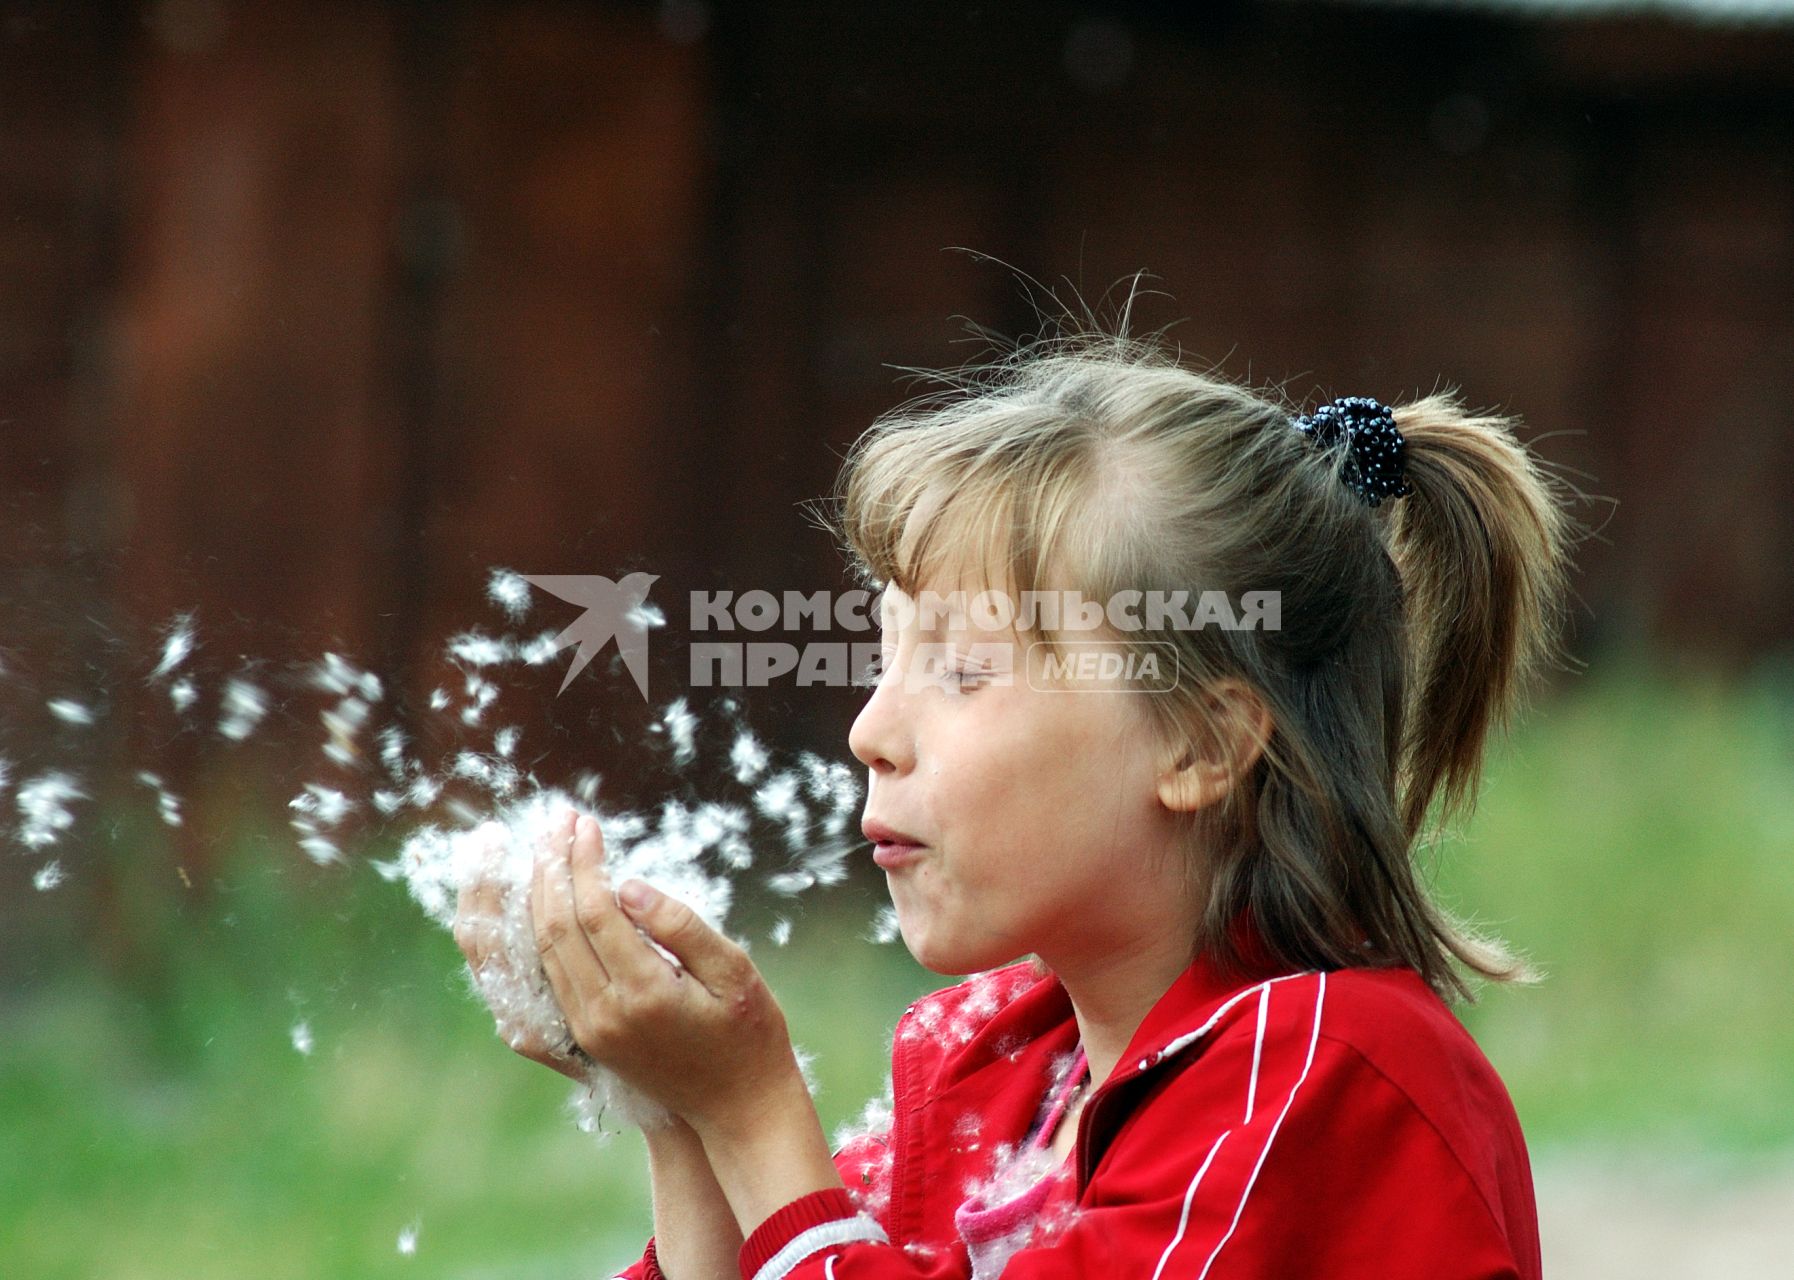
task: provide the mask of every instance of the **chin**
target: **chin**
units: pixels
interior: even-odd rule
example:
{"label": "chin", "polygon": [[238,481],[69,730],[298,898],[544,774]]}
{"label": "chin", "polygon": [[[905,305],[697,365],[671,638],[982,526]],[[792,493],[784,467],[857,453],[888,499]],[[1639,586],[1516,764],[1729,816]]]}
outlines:
{"label": "chin", "polygon": [[953,945],[949,940],[915,936],[900,923],[900,931],[906,947],[918,964],[934,973],[944,976],[961,976],[984,972],[1007,964],[1021,957],[1024,953],[970,945]]}
{"label": "chin", "polygon": [[900,917],[899,930],[906,948],[918,964],[932,972],[945,976],[952,976],[972,971],[956,966],[957,955],[953,948],[930,938],[925,934],[918,935],[916,931]]}

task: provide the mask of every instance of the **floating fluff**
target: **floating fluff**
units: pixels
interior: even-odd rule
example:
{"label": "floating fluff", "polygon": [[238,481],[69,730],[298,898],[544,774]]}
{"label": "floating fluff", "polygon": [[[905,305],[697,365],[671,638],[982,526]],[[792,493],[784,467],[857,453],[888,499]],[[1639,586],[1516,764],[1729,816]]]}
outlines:
{"label": "floating fluff", "polygon": [[521,783],[522,777],[514,766],[502,758],[471,751],[461,751],[454,759],[450,770],[454,775],[472,782],[498,797],[512,794]]}
{"label": "floating fluff", "polygon": [[811,752],[805,752],[798,758],[806,793],[813,799],[827,804],[828,809],[823,821],[824,835],[837,838],[845,832],[848,821],[858,809],[861,796],[859,780],[853,771],[840,762],[827,760]]}
{"label": "floating fluff", "polygon": [[356,666],[335,652],[328,652],[310,669],[309,680],[312,686],[322,691],[344,697],[355,695],[369,702],[379,701],[383,692],[383,686],[377,676]]}
{"label": "floating fluff", "polygon": [[831,886],[845,881],[848,872],[847,861],[848,848],[843,845],[821,845],[804,854],[801,869],[812,878],[814,885]]}
{"label": "floating fluff", "polygon": [[46,706],[52,716],[63,723],[76,727],[89,727],[95,723],[97,716],[93,708],[72,698],[57,698],[49,701]]}
{"label": "floating fluff", "polygon": [[403,781],[408,774],[410,763],[406,755],[406,740],[403,731],[395,724],[382,729],[377,735],[378,753],[381,763],[394,781]]}
{"label": "floating fluff", "polygon": [[802,868],[772,874],[767,878],[766,885],[772,892],[787,896],[794,896],[801,893],[817,884],[817,877],[811,872]]}
{"label": "floating fluff", "polygon": [[756,809],[767,818],[783,822],[786,829],[787,842],[795,850],[803,850],[809,843],[810,811],[803,803],[799,794],[799,781],[795,771],[785,770],[770,777],[756,789],[752,800]]}
{"label": "floating fluff", "polygon": [[298,813],[311,817],[321,825],[332,826],[341,822],[355,807],[355,803],[342,791],[316,783],[310,782],[304,784],[304,790],[288,804]]}
{"label": "floating fluff", "polygon": [[302,852],[315,863],[321,866],[342,863],[345,859],[343,852],[337,842],[314,828],[310,828],[296,822],[299,833],[298,843]]}
{"label": "floating fluff", "polygon": [[497,685],[481,676],[469,673],[465,683],[465,693],[468,699],[460,714],[463,723],[469,726],[479,725],[485,712],[498,697],[499,690]]}
{"label": "floating fluff", "polygon": [[673,749],[673,763],[676,768],[684,768],[694,760],[696,752],[695,740],[697,720],[684,697],[680,697],[666,707],[656,728],[666,733]]}
{"label": "floating fluff", "polygon": [[265,691],[244,677],[238,676],[227,681],[222,697],[222,713],[217,732],[227,739],[240,742],[248,738],[267,715],[269,708],[269,698]]}
{"label": "floating fluff", "polygon": [[351,767],[358,762],[360,755],[356,739],[369,714],[370,704],[359,696],[351,695],[344,698],[335,706],[320,712],[320,719],[328,734],[323,750],[327,758],[344,767]]}
{"label": "floating fluff", "polygon": [[831,1138],[834,1147],[839,1149],[866,1138],[881,1138],[889,1134],[894,1118],[894,1082],[887,1073],[882,1093],[867,1102],[859,1115],[838,1127]]}
{"label": "floating fluff", "polygon": [[177,827],[183,824],[179,798],[169,790],[164,781],[158,774],[146,770],[138,772],[137,778],[140,783],[151,790],[156,796],[159,815],[165,824],[171,827]]}
{"label": "floating fluff", "polygon": [[468,631],[452,637],[446,645],[446,652],[452,661],[476,668],[497,665],[507,662],[511,656],[511,646],[505,641],[477,631]]}
{"label": "floating fluff", "polygon": [[48,770],[19,784],[15,801],[20,820],[17,838],[25,848],[35,850],[55,844],[74,823],[73,804],[88,798],[73,774],[60,770]]}
{"label": "floating fluff", "polygon": [[554,658],[561,648],[558,642],[558,633],[552,630],[542,632],[530,639],[517,641],[515,646],[516,656],[525,665],[536,666],[544,664]]}
{"label": "floating fluff", "polygon": [[521,621],[528,613],[531,606],[530,585],[522,575],[510,569],[494,568],[489,573],[486,592],[488,600],[502,611],[513,622]]}
{"label": "floating fluff", "polygon": [[198,689],[196,684],[191,678],[183,677],[174,681],[169,685],[168,694],[172,707],[178,715],[184,715],[198,699]]}
{"label": "floating fluff", "polygon": [[[686,697],[644,711],[648,735],[662,739],[679,794],[631,812],[603,812],[598,803],[602,776],[591,769],[573,774],[567,792],[547,789],[525,766],[523,731],[515,724],[493,725],[500,671],[554,662],[561,651],[554,630],[512,635],[522,628],[460,631],[435,651],[447,668],[421,688],[431,714],[401,728],[408,708],[373,673],[342,653],[326,652],[315,661],[276,665],[247,654],[221,669],[200,664],[205,652],[190,612],[177,615],[151,637],[132,667],[157,703],[164,692],[185,730],[209,730],[231,745],[270,731],[312,738],[312,768],[293,780],[286,815],[300,852],[318,865],[362,862],[356,818],[368,814],[393,823],[402,846],[392,861],[369,863],[385,879],[400,882],[438,925],[451,926],[462,886],[489,875],[498,889],[494,961],[469,979],[513,1044],[525,1035],[557,1044],[565,1027],[542,972],[527,908],[538,839],[573,806],[598,818],[604,834],[613,883],[637,878],[686,903],[713,928],[723,929],[739,878],[759,872],[759,850],[770,845],[776,856],[758,883],[778,894],[791,895],[844,879],[856,840],[844,838],[862,783],[852,768],[806,752],[785,768],[742,722],[735,700],[722,703],[728,755],[703,762],[731,794],[706,799],[694,770],[703,723]],[[0,797],[18,810],[13,840],[24,851],[38,853],[31,883],[45,893],[66,882],[65,857],[54,856],[73,828],[90,784],[74,771],[0,759]],[[591,1064],[575,1107],[582,1129],[598,1129],[601,1117],[652,1127],[666,1115],[603,1069]],[[183,825],[182,805],[157,761],[130,771],[169,828]],[[83,728],[110,711],[105,697],[74,690],[40,705],[61,724]],[[527,614],[531,595],[521,576],[495,569],[487,593],[514,624]],[[315,1052],[314,1028],[302,1018],[283,1028],[286,1041],[302,1056]],[[789,942],[796,912],[787,908],[768,935],[776,946]],[[644,603],[628,619],[639,626],[664,626],[662,611]],[[55,741],[71,751],[79,737],[64,731]]]}
{"label": "floating fluff", "polygon": [[176,615],[166,627],[162,650],[157,663],[148,678],[150,682],[157,682],[169,676],[190,657],[196,647],[194,613],[187,612]]}
{"label": "floating fluff", "polygon": [[744,729],[738,735],[731,749],[730,760],[735,780],[743,784],[750,783],[766,770],[769,762],[768,753],[751,732]]}
{"label": "floating fluff", "polygon": [[692,836],[706,848],[714,850],[717,857],[731,871],[746,871],[753,863],[752,849],[744,837],[750,825],[750,816],[744,808],[706,801],[690,816]]}
{"label": "floating fluff", "polygon": [[316,864],[325,865],[344,861],[343,853],[335,838],[327,834],[327,829],[337,826],[356,806],[355,802],[340,790],[309,781],[300,794],[288,803],[293,813],[291,824],[297,835],[300,848]]}
{"label": "floating fluff", "polygon": [[900,926],[895,908],[888,904],[880,907],[875,916],[868,940],[880,944],[889,944],[897,941],[900,936]]}

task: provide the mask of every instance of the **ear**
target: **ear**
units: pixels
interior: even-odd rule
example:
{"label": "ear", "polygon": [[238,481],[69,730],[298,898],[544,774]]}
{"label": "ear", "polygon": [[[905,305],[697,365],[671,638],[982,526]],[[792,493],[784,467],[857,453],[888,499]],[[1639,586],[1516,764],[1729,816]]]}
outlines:
{"label": "ear", "polygon": [[1193,812],[1219,802],[1259,759],[1272,734],[1273,722],[1268,708],[1251,688],[1239,680],[1227,679],[1209,687],[1206,694],[1217,740],[1208,754],[1191,749],[1159,776],[1157,791],[1162,804],[1174,812]]}

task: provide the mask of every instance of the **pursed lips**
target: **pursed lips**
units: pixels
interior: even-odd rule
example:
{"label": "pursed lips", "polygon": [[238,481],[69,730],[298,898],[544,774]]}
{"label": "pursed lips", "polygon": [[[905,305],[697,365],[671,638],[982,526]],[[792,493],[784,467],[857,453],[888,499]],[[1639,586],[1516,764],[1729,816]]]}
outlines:
{"label": "pursed lips", "polygon": [[874,846],[874,862],[886,871],[895,870],[911,861],[927,846],[914,836],[876,821],[868,820],[862,823],[862,833]]}

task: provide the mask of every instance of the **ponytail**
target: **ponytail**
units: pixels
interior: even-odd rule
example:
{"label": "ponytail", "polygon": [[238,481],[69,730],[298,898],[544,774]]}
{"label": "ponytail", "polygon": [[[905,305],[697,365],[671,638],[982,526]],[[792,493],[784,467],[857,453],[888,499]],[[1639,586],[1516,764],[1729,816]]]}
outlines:
{"label": "ponytail", "polygon": [[1413,491],[1394,505],[1388,528],[1390,550],[1400,575],[1408,627],[1408,700],[1400,759],[1402,821],[1409,840],[1420,838],[1429,808],[1437,801],[1439,825],[1472,811],[1487,735],[1508,725],[1542,666],[1562,661],[1560,641],[1571,520],[1552,489],[1557,483],[1518,442],[1508,419],[1466,414],[1453,398],[1435,394],[1394,411],[1405,445],[1406,475]]}

